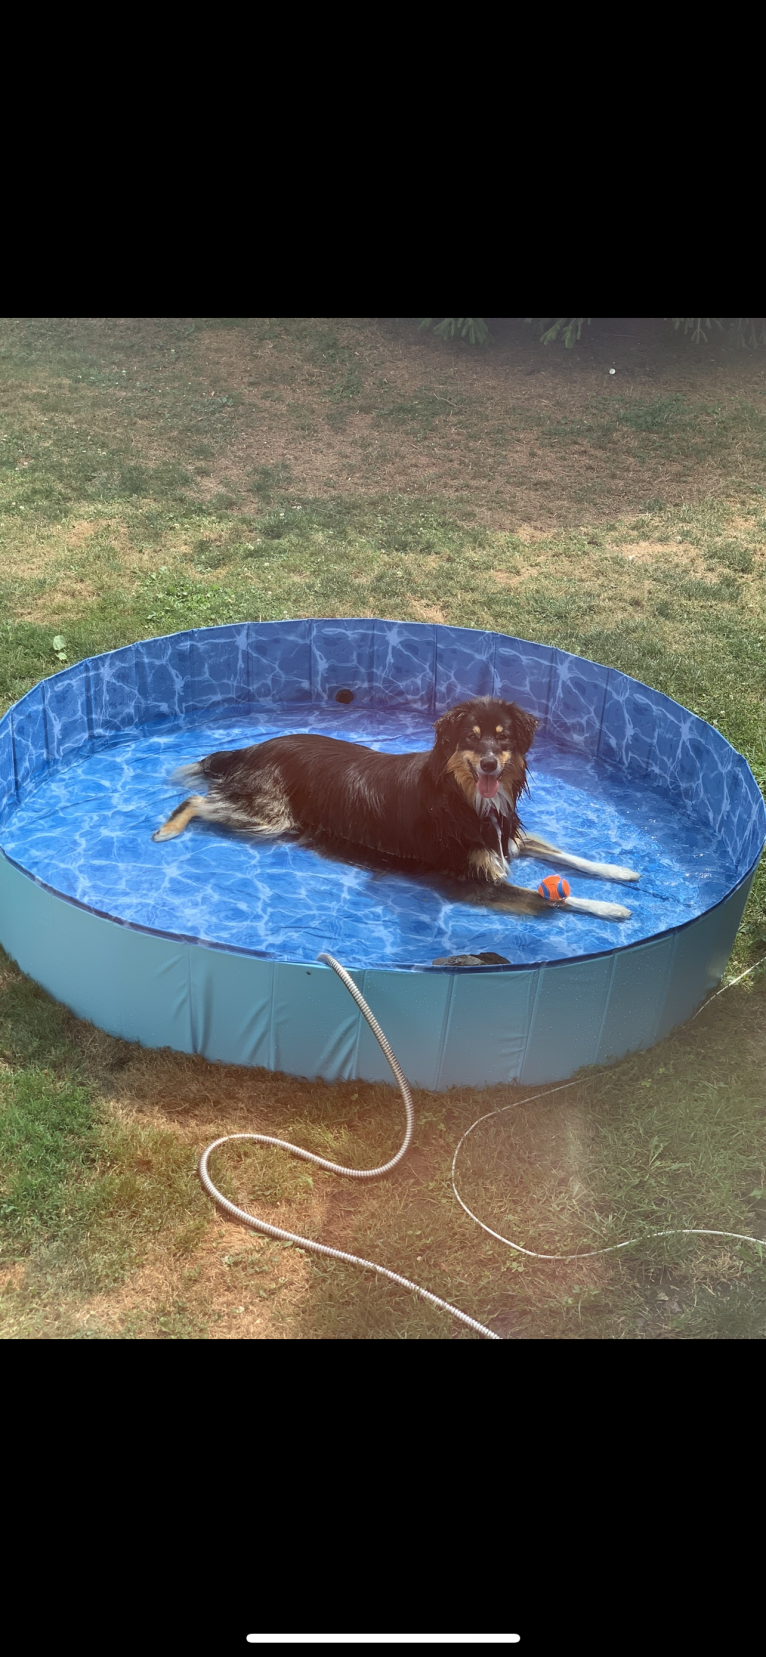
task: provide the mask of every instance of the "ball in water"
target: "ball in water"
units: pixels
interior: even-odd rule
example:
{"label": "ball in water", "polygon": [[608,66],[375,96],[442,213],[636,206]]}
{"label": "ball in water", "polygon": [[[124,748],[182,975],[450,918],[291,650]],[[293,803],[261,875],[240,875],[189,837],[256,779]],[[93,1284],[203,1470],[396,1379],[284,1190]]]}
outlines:
{"label": "ball in water", "polygon": [[567,880],[551,874],[543,880],[538,887],[538,891],[541,896],[549,901],[562,901],[570,895],[570,886]]}

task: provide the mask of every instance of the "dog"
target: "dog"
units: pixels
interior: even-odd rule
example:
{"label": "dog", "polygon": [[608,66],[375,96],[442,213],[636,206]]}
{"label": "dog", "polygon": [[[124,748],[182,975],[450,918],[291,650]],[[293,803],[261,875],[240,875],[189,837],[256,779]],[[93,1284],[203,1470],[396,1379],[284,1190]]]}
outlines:
{"label": "dog", "polygon": [[174,780],[207,784],[207,794],[193,793],[178,805],[152,839],[161,842],[178,836],[194,818],[260,837],[294,836],[324,855],[370,868],[423,875],[451,900],[521,915],[541,916],[554,910],[576,911],[612,921],[627,920],[631,911],[621,905],[571,897],[552,903],[536,891],[509,883],[509,862],[524,854],[609,881],[634,883],[641,877],[627,868],[592,862],[563,851],[524,831],[516,808],[527,787],[527,757],[539,721],[514,703],[483,696],[452,708],[437,720],[431,751],[394,755],[318,734],[280,736],[243,749],[218,751],[176,773]]}

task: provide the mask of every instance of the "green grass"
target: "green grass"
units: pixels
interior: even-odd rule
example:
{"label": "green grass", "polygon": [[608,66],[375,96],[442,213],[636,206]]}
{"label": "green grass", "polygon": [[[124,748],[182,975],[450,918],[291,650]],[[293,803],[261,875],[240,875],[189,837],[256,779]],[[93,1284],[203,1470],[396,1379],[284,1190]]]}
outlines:
{"label": "green grass", "polygon": [[[131,337],[96,322],[5,324],[0,351],[0,708],[61,666],[61,646],[67,662],[150,635],[247,618],[362,614],[433,619],[543,640],[617,667],[661,689],[718,726],[766,785],[766,493],[752,473],[765,449],[764,409],[750,397],[719,402],[668,392],[653,398],[581,398],[579,410],[484,407],[472,384],[429,380],[429,341],[412,391],[364,355],[365,332],[310,320],[200,319],[136,326]],[[766,1235],[766,1138],[762,1097],[765,972],[759,971],[652,1052],[583,1076],[574,1089],[524,1107],[517,1089],[416,1096],[417,1146],[393,1179],[360,1191],[273,1152],[244,1147],[220,1156],[220,1186],[238,1201],[282,1215],[279,1223],[382,1261],[507,1334],[526,1338],[762,1338],[766,1332],[765,1270],[756,1248],[710,1239],[649,1240],[652,1228],[695,1225]],[[361,1085],[326,1088],[141,1053],[74,1020],[5,961],[0,993],[0,1312],[6,1337],[198,1339],[222,1331],[234,1339],[258,1302],[270,1333],[315,1338],[472,1338],[431,1307],[342,1263],[295,1260],[295,1253],[230,1228],[224,1242],[194,1171],[207,1138],[251,1124],[359,1166],[374,1166],[400,1143],[401,1105],[394,1089]],[[610,510],[535,536],[492,525],[480,468],[460,498],[379,489],[377,482],[342,489],[333,472],[313,494],[301,486],[299,461],[259,449],[260,409],[278,403],[290,431],[328,430],[342,446],[354,418],[415,445],[482,441],[487,469],[514,432],[531,432],[559,471],[583,450],[601,470],[587,486],[573,470],[569,503],[610,497]],[[461,1160],[462,1195],[494,1228],[543,1253],[578,1251],[637,1236],[640,1244],[592,1263],[526,1261],[474,1228],[454,1203],[448,1175],[455,1142],[475,1118],[509,1101],[515,1107],[471,1136]],[[734,949],[732,975],[766,954],[766,875],[759,875]],[[642,509],[615,510],[625,456],[647,470]],[[231,340],[250,369],[250,402],[206,349]],[[728,474],[726,488],[699,487],[713,461]],[[190,1119],[186,1094],[211,1101]]]}
{"label": "green grass", "polygon": [[554,418],[540,415],[531,423],[528,416],[516,416],[520,424],[536,426],[541,440],[549,447],[588,443],[603,449],[618,439],[627,441],[628,450],[642,463],[659,458],[698,465],[715,456],[740,466],[744,457],[761,461],[766,457],[766,408],[741,398],[726,404],[706,404],[679,394],[650,399],[611,397],[593,397],[584,415]]}
{"label": "green grass", "polygon": [[[57,1325],[58,1303],[72,1297],[78,1300],[117,1285],[142,1258],[148,1244],[158,1234],[171,1234],[176,1247],[186,1251],[207,1228],[207,1206],[195,1177],[195,1155],[166,1134],[140,1125],[118,1123],[103,1105],[103,1075],[96,1080],[81,1047],[82,1026],[32,982],[23,978],[0,952],[4,969],[0,983],[0,1040],[4,1064],[0,1076],[0,1271],[21,1261],[27,1266],[21,1305],[0,1303],[0,1330],[10,1310],[10,1333],[32,1335]],[[64,1333],[75,1333],[64,1317]]]}

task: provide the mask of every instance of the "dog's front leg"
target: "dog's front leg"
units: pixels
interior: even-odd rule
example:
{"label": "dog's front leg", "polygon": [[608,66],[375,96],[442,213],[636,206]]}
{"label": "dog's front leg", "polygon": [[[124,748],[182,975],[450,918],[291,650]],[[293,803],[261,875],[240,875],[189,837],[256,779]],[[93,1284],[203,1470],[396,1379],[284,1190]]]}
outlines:
{"label": "dog's front leg", "polygon": [[504,882],[507,874],[507,864],[500,847],[496,850],[483,847],[473,849],[469,854],[468,860],[470,872],[472,877],[495,884]]}
{"label": "dog's front leg", "polygon": [[589,861],[554,847],[537,836],[520,831],[515,841],[511,845],[510,855],[538,857],[541,861],[557,864],[596,878],[623,883],[636,882],[641,878],[639,873],[621,866]]}

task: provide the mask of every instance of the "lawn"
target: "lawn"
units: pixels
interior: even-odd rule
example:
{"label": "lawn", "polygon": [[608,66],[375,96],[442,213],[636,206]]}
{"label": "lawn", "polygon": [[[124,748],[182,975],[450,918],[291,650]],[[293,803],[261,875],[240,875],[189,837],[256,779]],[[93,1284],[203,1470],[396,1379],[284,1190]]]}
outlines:
{"label": "lawn", "polygon": [[[490,350],[436,340],[406,319],[7,319],[0,323],[0,712],[63,662],[186,626],[309,615],[381,615],[489,628],[561,646],[637,676],[716,724],[766,785],[766,350],[738,350],[721,337],[696,347],[656,320],[595,323],[574,351],[538,345],[520,322],[494,323]],[[648,1239],[648,1231],[693,1225],[766,1237],[765,969],[757,969],[662,1044],[528,1104],[518,1088],[415,1093],[416,1139],[406,1162],[381,1184],[346,1183],[268,1148],[240,1147],[215,1164],[227,1194],[275,1224],[370,1258],[417,1281],[508,1338],[627,1339],[758,1338],[766,1334],[766,1266],[757,1247],[709,1237]],[[393,1155],[404,1129],[395,1087],[306,1082],[125,1044],[73,1018],[0,955],[0,1325],[6,1338],[479,1339],[408,1293],[351,1267],[258,1237],[222,1219],[202,1192],[194,1169],[203,1146],[229,1130],[273,1133],[355,1166],[374,1166]],[[534,1251],[562,1254],[638,1237],[629,1249],[585,1261],[543,1262],[519,1256],[473,1225],[454,1200],[449,1172],[456,1142],[478,1116],[512,1105],[472,1134],[460,1156],[460,1194],[485,1223]],[[766,875],[758,875],[726,978],[766,957]]]}

